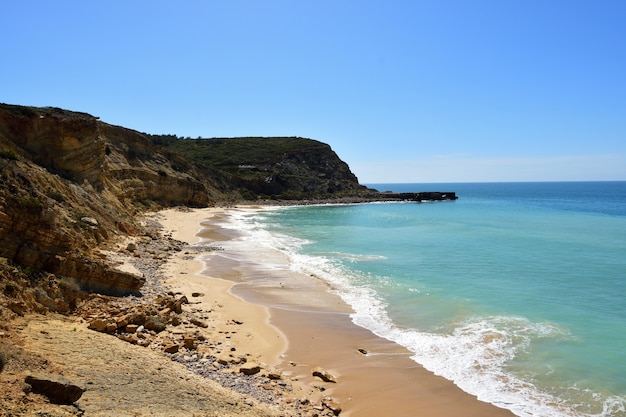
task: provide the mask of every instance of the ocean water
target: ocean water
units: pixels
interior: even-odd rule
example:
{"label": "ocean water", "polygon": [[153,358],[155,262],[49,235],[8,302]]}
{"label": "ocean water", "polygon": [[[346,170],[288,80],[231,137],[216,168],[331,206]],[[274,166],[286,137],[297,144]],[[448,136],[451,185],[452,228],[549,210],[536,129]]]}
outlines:
{"label": "ocean water", "polygon": [[400,184],[370,184],[381,191],[456,191],[458,201],[427,203],[383,203],[275,208],[240,214],[232,225],[255,239],[257,243],[282,252],[289,260],[292,269],[322,278],[354,308],[353,322],[412,350],[414,360],[483,400],[511,410],[519,416],[626,416],[626,182],[562,183]]}

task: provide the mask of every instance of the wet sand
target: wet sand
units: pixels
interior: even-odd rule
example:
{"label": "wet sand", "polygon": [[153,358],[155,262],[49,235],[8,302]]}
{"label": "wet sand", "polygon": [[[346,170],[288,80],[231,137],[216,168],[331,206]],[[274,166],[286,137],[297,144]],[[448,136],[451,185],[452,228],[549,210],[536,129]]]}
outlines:
{"label": "wet sand", "polygon": [[[313,403],[329,395],[341,406],[341,416],[369,417],[388,416],[514,416],[511,412],[480,401],[475,397],[462,391],[451,382],[433,374],[412,360],[408,350],[352,323],[350,317],[351,309],[337,296],[330,293],[326,284],[316,279],[280,267],[283,261],[279,254],[260,254],[267,262],[267,267],[247,260],[240,253],[233,257],[227,249],[211,251],[202,256],[205,267],[199,261],[178,258],[169,269],[170,284],[187,292],[192,291],[207,294],[201,301],[208,308],[217,303],[222,307],[219,311],[246,324],[245,330],[234,337],[239,350],[254,352],[260,360],[279,369],[297,383],[296,396],[310,398]],[[159,221],[172,232],[174,238],[191,243],[201,242],[218,248],[236,238],[237,234],[220,226],[234,209],[204,209],[187,211],[168,210],[160,213]],[[322,367],[336,378],[337,383],[325,382],[311,374],[314,367]]]}
{"label": "wet sand", "polygon": [[[164,283],[170,290],[184,294],[198,294],[194,298],[194,309],[211,313],[216,327],[215,332],[227,334],[231,344],[240,352],[252,353],[259,361],[270,364],[278,362],[280,355],[285,351],[287,344],[285,335],[269,322],[270,316],[269,310],[265,306],[247,302],[231,293],[234,275],[225,268],[225,273],[218,276],[208,276],[202,273],[206,266],[197,257],[180,255],[170,258],[165,268],[166,279]],[[201,224],[205,219],[214,217],[217,222],[222,210],[214,209],[183,211],[173,209],[159,212],[158,221],[172,234],[173,238],[189,243],[197,243],[201,241],[197,235],[202,228]],[[244,330],[233,331],[233,323],[243,323]],[[225,235],[214,234],[215,238],[224,238]]]}

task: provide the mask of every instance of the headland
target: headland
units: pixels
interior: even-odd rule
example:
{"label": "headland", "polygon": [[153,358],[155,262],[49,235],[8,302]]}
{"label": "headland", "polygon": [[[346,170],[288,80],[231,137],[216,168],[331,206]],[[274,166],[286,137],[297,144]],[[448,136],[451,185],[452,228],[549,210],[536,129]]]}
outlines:
{"label": "headland", "polygon": [[[210,207],[234,207],[238,204],[300,204],[454,200],[455,193],[386,193],[364,187],[326,143],[300,137],[183,139],[170,135],[151,135],[106,123],[89,114],[50,107],[42,108],[0,104],[0,369],[1,415],[151,415],[290,416],[357,415],[375,410],[374,403],[413,406],[405,382],[371,370],[395,368],[402,374],[414,372],[420,381],[426,372],[407,358],[409,353],[351,324],[347,306],[329,297],[321,284],[311,284],[302,294],[317,294],[332,305],[281,310],[271,306],[272,291],[251,292],[234,285],[241,265],[215,258],[210,265],[220,273],[198,274],[203,265],[195,258],[219,253],[218,241],[233,238],[219,227],[219,218],[228,212]],[[45,374],[50,387],[79,385],[83,396],[70,404],[59,405],[37,387],[24,383],[32,372]],[[424,389],[449,393],[431,401],[455,405],[460,398],[469,398],[472,404],[481,404],[444,381]],[[195,235],[202,227],[206,228],[202,241]],[[424,399],[420,411],[433,404]],[[315,334],[304,334],[301,324]],[[170,207],[197,207],[182,210]]]}

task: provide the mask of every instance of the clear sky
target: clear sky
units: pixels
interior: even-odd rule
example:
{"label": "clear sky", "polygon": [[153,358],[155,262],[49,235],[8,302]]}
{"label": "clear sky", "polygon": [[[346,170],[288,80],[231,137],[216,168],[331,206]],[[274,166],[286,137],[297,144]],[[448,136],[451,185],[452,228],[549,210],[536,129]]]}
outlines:
{"label": "clear sky", "polygon": [[363,183],[586,180],[626,180],[626,0],[415,0],[411,1],[323,0],[202,0],[0,1],[0,102],[38,106],[52,106],[91,113],[106,122],[149,133],[195,137],[246,136],[303,136],[329,143]]}

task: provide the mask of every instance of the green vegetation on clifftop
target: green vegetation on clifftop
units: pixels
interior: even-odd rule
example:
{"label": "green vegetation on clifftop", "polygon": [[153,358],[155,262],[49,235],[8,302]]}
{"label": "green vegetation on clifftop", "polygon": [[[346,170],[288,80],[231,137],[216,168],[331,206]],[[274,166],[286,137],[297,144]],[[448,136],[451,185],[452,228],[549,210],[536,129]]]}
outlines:
{"label": "green vegetation on clifftop", "polygon": [[290,199],[329,198],[363,193],[364,189],[349,168],[332,150],[329,145],[310,139],[298,137],[256,137],[195,139],[178,137],[174,135],[146,135],[154,144],[165,147],[189,159],[199,166],[207,169],[218,170],[230,176],[233,185],[244,190],[244,194],[264,197]]}

